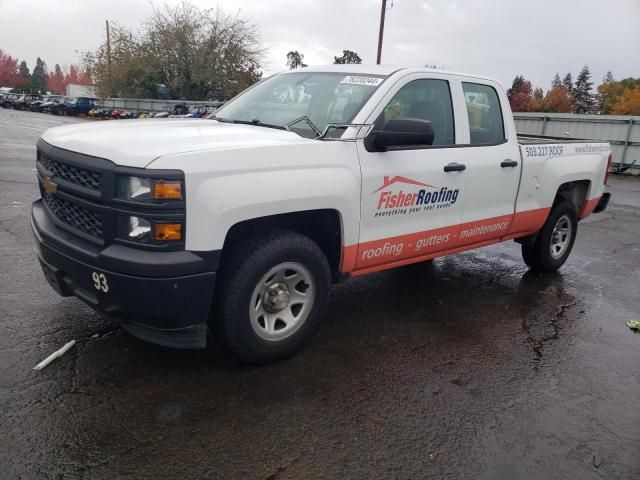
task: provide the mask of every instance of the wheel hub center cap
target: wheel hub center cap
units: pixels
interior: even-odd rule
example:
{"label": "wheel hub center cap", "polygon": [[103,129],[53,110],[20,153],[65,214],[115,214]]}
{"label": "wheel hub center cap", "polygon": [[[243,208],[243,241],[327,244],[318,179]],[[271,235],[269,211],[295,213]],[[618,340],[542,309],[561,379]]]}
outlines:
{"label": "wheel hub center cap", "polygon": [[284,309],[288,306],[290,297],[290,291],[286,284],[282,282],[275,282],[267,287],[263,296],[263,306],[266,311],[270,313],[275,313]]}

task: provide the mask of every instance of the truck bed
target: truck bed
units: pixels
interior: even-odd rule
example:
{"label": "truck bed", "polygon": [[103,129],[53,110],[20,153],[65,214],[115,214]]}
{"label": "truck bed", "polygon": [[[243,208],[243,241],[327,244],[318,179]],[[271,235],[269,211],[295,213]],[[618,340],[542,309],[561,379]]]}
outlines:
{"label": "truck bed", "polygon": [[589,139],[583,139],[564,137],[555,137],[553,136],[539,135],[517,134],[518,143],[522,145],[541,144],[575,143],[604,143],[601,141]]}

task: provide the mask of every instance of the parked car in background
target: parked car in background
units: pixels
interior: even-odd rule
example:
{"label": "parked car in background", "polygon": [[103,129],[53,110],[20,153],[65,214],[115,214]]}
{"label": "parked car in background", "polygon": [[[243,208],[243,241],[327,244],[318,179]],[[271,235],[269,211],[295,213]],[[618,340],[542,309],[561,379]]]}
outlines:
{"label": "parked car in background", "polygon": [[42,101],[42,96],[38,94],[25,94],[16,99],[13,104],[13,108],[19,110],[26,110],[30,108],[31,103],[38,101]]}
{"label": "parked car in background", "polygon": [[80,97],[75,99],[74,99],[69,103],[69,107],[65,114],[70,115],[78,115],[82,114],[86,115],[91,109],[95,108],[95,99],[86,97]]}
{"label": "parked car in background", "polygon": [[185,115],[185,118],[203,118],[209,115],[211,112],[212,107],[208,105],[204,105],[196,108],[192,110],[189,114]]}
{"label": "parked car in background", "polygon": [[178,104],[171,106],[167,111],[158,113],[153,117],[157,118],[178,117],[183,117],[190,113],[189,108],[186,104]]}
{"label": "parked car in background", "polygon": [[48,97],[40,106],[40,112],[45,113],[51,113],[51,111],[55,106],[60,104],[61,102],[62,104],[62,97],[56,96],[51,96],[53,97]]}
{"label": "parked car in background", "polygon": [[73,116],[82,114],[87,115],[89,111],[95,108],[95,99],[86,97],[77,97],[79,98],[74,98],[58,105],[51,109],[51,113],[59,115],[66,115]]}
{"label": "parked car in background", "polygon": [[13,108],[13,105],[16,99],[17,100],[20,96],[21,95],[13,94],[5,94],[2,99],[1,102],[1,106],[4,108]]}
{"label": "parked car in background", "polygon": [[32,111],[37,112],[41,112],[43,111],[43,107],[46,103],[53,102],[58,97],[54,96],[48,96],[46,97],[45,97],[40,100],[36,100],[30,103],[29,108]]}
{"label": "parked car in background", "polygon": [[217,110],[223,106],[225,102],[221,101],[216,101],[211,104],[211,107],[212,111],[206,116],[204,118],[210,119],[214,117]]}
{"label": "parked car in background", "polygon": [[34,112],[40,112],[41,105],[44,101],[44,99],[40,100],[36,100],[30,103],[29,106],[29,110],[33,111]]}
{"label": "parked car in background", "polygon": [[87,117],[96,118],[107,119],[111,118],[111,115],[113,111],[114,110],[110,108],[96,107],[92,109],[87,113]]}

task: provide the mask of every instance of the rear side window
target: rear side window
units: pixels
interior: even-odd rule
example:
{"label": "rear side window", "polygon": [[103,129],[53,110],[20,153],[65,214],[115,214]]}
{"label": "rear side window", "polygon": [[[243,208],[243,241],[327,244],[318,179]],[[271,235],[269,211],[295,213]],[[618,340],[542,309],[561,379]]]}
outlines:
{"label": "rear side window", "polygon": [[453,145],[455,141],[453,111],[448,81],[443,80],[429,79],[419,79],[411,82],[401,88],[386,106],[375,124],[381,128],[390,120],[396,118],[413,118],[431,121],[435,132],[434,140],[432,145]]}
{"label": "rear side window", "polygon": [[470,132],[470,143],[473,145],[484,145],[502,143],[505,139],[504,125],[501,108],[497,93],[493,87],[479,84],[463,82],[462,84],[465,98],[469,122]]}

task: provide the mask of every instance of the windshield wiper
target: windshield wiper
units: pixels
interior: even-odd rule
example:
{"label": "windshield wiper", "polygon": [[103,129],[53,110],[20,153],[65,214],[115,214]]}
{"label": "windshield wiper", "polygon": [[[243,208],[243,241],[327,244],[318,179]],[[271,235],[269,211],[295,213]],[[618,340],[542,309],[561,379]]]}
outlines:
{"label": "windshield wiper", "polygon": [[298,123],[305,121],[307,124],[316,135],[316,137],[321,137],[322,133],[316,125],[305,115],[291,121],[286,124],[284,128],[287,130],[290,130],[290,127]]}
{"label": "windshield wiper", "polygon": [[233,120],[228,119],[220,117],[214,116],[210,118],[212,119],[222,123],[234,123]]}
{"label": "windshield wiper", "polygon": [[212,119],[218,121],[222,123],[226,123],[241,124],[252,125],[283,130],[287,129],[283,126],[278,125],[263,123],[258,119],[254,119],[250,121],[229,119],[214,116]]}

